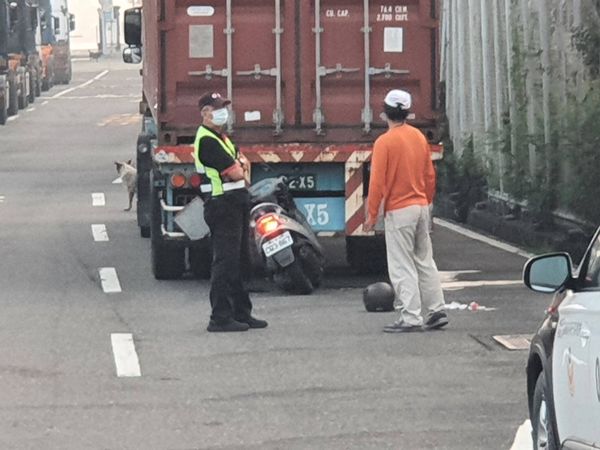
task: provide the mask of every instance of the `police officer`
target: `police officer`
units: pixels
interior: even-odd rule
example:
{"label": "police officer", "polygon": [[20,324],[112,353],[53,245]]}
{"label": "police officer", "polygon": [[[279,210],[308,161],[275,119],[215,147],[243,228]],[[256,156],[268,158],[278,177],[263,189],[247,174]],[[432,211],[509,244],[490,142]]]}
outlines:
{"label": "police officer", "polygon": [[249,195],[245,184],[244,172],[247,162],[223,131],[229,117],[228,106],[231,102],[215,92],[203,94],[199,101],[202,123],[197,132],[194,147],[196,169],[210,181],[211,191],[205,206],[204,218],[210,229],[213,251],[210,299],[212,312],[207,330],[211,332],[231,332],[246,331],[251,328],[266,328],[267,322],[251,316],[252,304],[242,279],[241,272],[242,264],[248,262],[249,204]]}

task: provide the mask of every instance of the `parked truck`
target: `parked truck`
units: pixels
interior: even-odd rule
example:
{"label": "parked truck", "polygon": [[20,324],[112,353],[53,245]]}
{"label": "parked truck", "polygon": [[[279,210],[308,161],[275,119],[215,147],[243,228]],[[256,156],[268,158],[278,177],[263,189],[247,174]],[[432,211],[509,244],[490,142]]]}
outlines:
{"label": "parked truck", "polygon": [[12,86],[9,82],[9,69],[8,46],[9,20],[9,6],[7,0],[0,0],[0,125],[4,125],[6,123],[9,113],[13,113],[11,107],[12,102],[11,101]]}
{"label": "parked truck", "polygon": [[205,91],[217,91],[232,100],[233,113],[225,129],[251,163],[251,182],[282,175],[293,176],[290,187],[297,203],[319,236],[345,236],[348,262],[359,270],[370,264],[368,255],[376,243],[374,235],[363,230],[372,144],[385,129],[385,122],[379,118],[386,92],[394,87],[409,90],[414,98],[414,113],[409,120],[423,131],[433,144],[436,140],[438,0],[395,2],[384,0],[245,0],[205,0],[201,5],[191,0],[145,0],[142,7],[125,11],[126,62],[143,62],[143,98],[140,104],[143,124],[137,147],[138,178],[138,222],[142,236],[152,236],[152,267],[156,278],[177,278],[186,267],[186,247],[192,270],[202,271],[211,259],[205,242],[191,242],[175,223],[175,216],[197,193],[198,177],[194,170],[192,144],[200,119],[196,101]]}
{"label": "parked truck", "polygon": [[49,0],[51,4],[52,28],[54,34],[54,38],[51,44],[53,56],[54,83],[59,84],[69,84],[72,77],[72,68],[70,44],[70,32],[75,31],[75,16],[69,12],[67,0]]}

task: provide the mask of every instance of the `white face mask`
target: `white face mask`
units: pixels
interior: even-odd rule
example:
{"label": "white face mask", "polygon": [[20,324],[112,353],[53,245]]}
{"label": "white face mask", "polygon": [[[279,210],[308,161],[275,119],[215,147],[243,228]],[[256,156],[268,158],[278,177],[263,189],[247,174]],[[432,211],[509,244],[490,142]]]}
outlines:
{"label": "white face mask", "polygon": [[228,108],[219,108],[221,109],[213,110],[212,113],[212,121],[215,125],[220,126],[221,126],[227,123],[229,117],[229,113],[227,109]]}

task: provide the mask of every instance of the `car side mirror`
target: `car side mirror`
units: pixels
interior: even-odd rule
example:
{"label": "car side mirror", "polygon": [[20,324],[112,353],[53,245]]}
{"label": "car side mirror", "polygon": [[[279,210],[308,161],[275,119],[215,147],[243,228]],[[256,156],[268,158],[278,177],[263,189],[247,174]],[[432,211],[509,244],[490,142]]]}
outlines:
{"label": "car side mirror", "polygon": [[553,293],[557,291],[562,287],[572,280],[572,264],[571,259],[568,253],[554,253],[535,257],[529,260],[524,266],[523,279],[525,285],[536,292],[547,293]]}
{"label": "car side mirror", "polygon": [[76,24],[75,17],[73,14],[69,14],[69,31],[75,31],[76,28]]}
{"label": "car side mirror", "polygon": [[129,46],[123,50],[123,61],[128,64],[139,64],[142,60],[142,51],[140,47]]}

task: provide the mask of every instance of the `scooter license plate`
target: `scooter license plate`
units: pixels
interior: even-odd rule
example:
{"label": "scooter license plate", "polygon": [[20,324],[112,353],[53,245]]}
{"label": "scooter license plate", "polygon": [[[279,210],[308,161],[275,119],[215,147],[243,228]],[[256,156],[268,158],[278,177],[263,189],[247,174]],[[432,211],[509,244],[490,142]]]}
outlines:
{"label": "scooter license plate", "polygon": [[269,257],[288,247],[290,247],[293,243],[293,239],[290,233],[286,231],[286,232],[266,242],[262,245],[263,250],[266,257]]}

